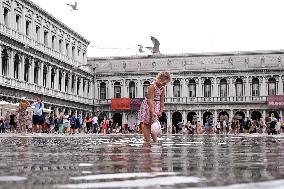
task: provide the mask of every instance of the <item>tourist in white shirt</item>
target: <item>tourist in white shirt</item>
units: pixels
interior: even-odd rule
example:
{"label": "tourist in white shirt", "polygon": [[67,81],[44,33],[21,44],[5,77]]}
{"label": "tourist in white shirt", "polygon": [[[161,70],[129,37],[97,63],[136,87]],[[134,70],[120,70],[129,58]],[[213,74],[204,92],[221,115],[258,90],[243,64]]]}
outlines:
{"label": "tourist in white shirt", "polygon": [[93,116],[92,121],[93,133],[97,133],[98,125],[98,118],[95,114],[94,117]]}

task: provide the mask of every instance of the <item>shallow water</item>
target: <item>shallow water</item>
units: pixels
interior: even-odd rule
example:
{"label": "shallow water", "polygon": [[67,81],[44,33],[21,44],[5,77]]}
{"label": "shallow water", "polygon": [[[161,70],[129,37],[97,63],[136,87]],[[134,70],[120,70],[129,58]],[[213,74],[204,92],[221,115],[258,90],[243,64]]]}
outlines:
{"label": "shallow water", "polygon": [[0,135],[0,188],[125,188],[153,189],[158,188],[222,188],[248,188],[253,189],[268,188],[279,189],[283,187],[284,183],[284,135],[275,137],[254,135],[242,136],[188,136],[174,135],[160,137],[159,144],[145,145],[141,135],[93,135],[67,136],[48,135],[34,136],[30,135],[24,136],[12,135]]}

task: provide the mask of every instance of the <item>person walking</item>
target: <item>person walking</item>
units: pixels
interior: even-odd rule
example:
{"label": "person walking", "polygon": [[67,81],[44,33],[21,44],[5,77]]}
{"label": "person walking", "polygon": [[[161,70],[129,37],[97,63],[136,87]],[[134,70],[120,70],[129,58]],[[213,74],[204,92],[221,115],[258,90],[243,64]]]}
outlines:
{"label": "person walking", "polygon": [[23,97],[20,102],[19,106],[19,110],[18,113],[19,111],[18,121],[19,131],[22,133],[27,133],[27,129],[29,125],[29,116],[27,110],[27,108],[31,106],[29,102],[28,101],[25,97]]}
{"label": "person walking", "polygon": [[42,126],[44,122],[43,113],[44,103],[42,101],[40,96],[36,96],[35,101],[35,102],[31,105],[35,107],[34,111],[33,120],[33,126],[32,131],[33,133],[38,132],[42,133],[41,132],[41,126]]}

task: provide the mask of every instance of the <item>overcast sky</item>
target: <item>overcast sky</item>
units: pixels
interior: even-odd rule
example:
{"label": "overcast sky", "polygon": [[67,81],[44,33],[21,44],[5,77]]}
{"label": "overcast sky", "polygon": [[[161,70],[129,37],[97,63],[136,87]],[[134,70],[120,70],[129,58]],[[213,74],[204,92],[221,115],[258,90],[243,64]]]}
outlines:
{"label": "overcast sky", "polygon": [[74,0],[31,0],[71,28],[88,39],[91,43],[88,49],[88,57],[130,55],[139,54],[137,45],[152,46],[150,38],[151,35],[157,38],[160,42],[160,50],[162,54],[168,54],[202,52],[237,51],[256,50],[275,50],[284,49],[284,0],[77,0],[78,4],[78,11],[71,11],[70,7],[66,5],[67,3],[74,4]]}

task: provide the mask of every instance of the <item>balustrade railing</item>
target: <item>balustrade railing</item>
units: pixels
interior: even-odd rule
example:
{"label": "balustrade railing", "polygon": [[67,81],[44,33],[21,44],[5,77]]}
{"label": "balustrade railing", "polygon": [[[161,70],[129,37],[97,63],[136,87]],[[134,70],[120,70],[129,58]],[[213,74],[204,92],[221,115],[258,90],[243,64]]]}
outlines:
{"label": "balustrade railing", "polygon": [[27,90],[30,91],[37,93],[46,95],[58,98],[69,100],[81,103],[89,104],[93,104],[93,100],[94,99],[76,95],[62,91],[50,88],[49,88],[35,84],[23,81],[13,78],[6,76],[0,75],[0,85],[1,85],[17,89]]}
{"label": "balustrade railing", "polygon": [[36,49],[55,58],[72,65],[77,65],[81,64],[77,61],[67,56],[62,54],[55,50],[31,38],[31,37],[17,31],[1,23],[0,24],[0,32],[12,38]]}
{"label": "balustrade railing", "polygon": [[[197,104],[202,103],[200,104],[213,103],[242,103],[251,102],[251,103],[255,102],[259,103],[263,103],[267,102],[267,96],[231,96],[229,97],[166,97],[165,99],[165,103],[187,104]],[[97,99],[96,101],[95,99],[95,104],[100,105],[104,105],[111,104],[111,99]]]}

